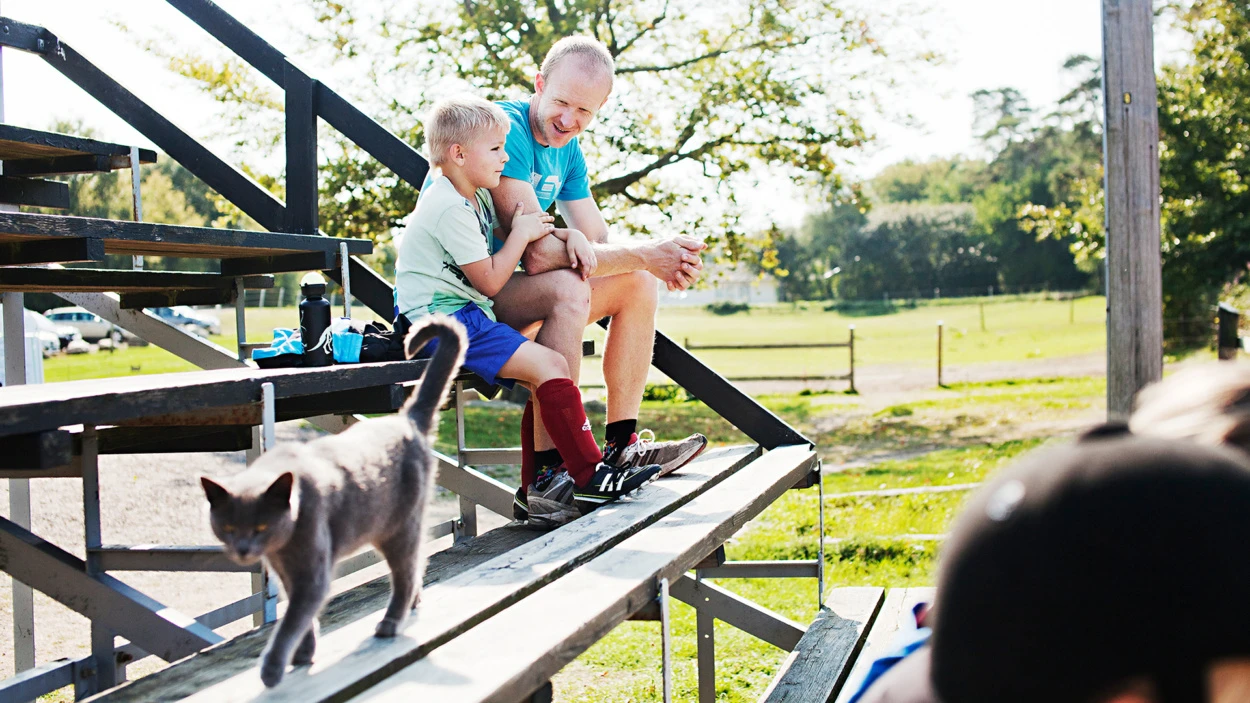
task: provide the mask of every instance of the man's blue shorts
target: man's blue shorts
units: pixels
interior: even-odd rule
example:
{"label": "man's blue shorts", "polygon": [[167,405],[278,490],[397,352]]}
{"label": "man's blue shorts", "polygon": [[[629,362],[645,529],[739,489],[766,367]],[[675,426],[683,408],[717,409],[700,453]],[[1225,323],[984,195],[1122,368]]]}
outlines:
{"label": "man's blue shorts", "polygon": [[[469,343],[463,367],[479,376],[489,384],[512,388],[515,382],[511,379],[502,379],[497,376],[500,370],[515,353],[520,346],[529,340],[507,324],[491,320],[475,303],[469,303],[450,315],[466,327]],[[422,359],[431,356],[437,347],[437,340],[432,340],[419,355]]]}

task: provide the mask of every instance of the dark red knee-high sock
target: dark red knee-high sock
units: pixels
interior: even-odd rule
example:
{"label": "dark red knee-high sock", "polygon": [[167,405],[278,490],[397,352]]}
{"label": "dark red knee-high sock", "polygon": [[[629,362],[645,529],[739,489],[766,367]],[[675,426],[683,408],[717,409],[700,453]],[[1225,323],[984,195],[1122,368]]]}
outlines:
{"label": "dark red knee-high sock", "polygon": [[532,398],[525,405],[521,422],[521,486],[527,487],[536,481],[536,467],[534,437],[534,408]]}
{"label": "dark red knee-high sock", "polygon": [[542,422],[564,461],[570,475],[578,486],[584,486],[589,482],[602,455],[596,441],[583,407],[580,391],[570,379],[561,378],[548,381],[539,386],[536,390]]}

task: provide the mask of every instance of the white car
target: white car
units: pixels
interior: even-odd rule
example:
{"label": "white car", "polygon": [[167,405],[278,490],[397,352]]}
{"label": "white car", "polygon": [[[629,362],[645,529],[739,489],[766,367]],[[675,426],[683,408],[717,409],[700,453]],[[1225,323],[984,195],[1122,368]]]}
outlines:
{"label": "white car", "polygon": [[[61,352],[61,341],[56,324],[37,312],[27,309],[24,316],[24,325],[26,337],[33,336],[39,339],[42,351],[45,358]],[[0,340],[3,340],[3,329],[0,325]]]}
{"label": "white car", "polygon": [[96,342],[102,339],[109,338],[115,342],[119,342],[132,336],[112,323],[80,307],[64,307],[50,310],[45,313],[47,319],[58,325],[67,325],[78,329],[83,339],[89,342]]}

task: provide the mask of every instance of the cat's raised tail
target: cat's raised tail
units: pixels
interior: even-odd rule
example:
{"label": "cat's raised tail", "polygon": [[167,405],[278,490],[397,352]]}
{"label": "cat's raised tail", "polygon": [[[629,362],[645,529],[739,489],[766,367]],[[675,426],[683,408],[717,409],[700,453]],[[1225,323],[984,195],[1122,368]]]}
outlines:
{"label": "cat's raised tail", "polygon": [[405,353],[408,359],[415,358],[419,350],[433,339],[438,339],[437,347],[425,370],[419,390],[407,401],[403,409],[421,432],[428,435],[433,424],[435,415],[447,394],[453,377],[463,362],[467,341],[465,329],[459,322],[449,316],[434,314],[423,317],[414,323],[405,341]]}

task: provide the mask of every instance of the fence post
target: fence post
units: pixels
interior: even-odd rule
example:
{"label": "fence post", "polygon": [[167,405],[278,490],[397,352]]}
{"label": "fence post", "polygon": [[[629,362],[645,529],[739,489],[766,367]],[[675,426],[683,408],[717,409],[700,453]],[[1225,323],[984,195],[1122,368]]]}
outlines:
{"label": "fence post", "polygon": [[1070,300],[1069,319],[1070,324],[1074,324],[1075,310],[1075,304],[1076,294],[1072,293],[1069,299]]}
{"label": "fence post", "polygon": [[982,332],[986,331],[985,317],[984,310],[984,303],[979,303],[980,323],[980,327]]}
{"label": "fence post", "polygon": [[1226,303],[1220,302],[1217,307],[1217,313],[1218,331],[1217,335],[1218,359],[1223,360],[1236,360],[1241,344],[1239,333],[1239,322],[1240,312]]}
{"label": "fence post", "polygon": [[937,323],[937,386],[943,387],[942,371],[943,361],[943,321],[939,320]]}
{"label": "fence post", "polygon": [[848,325],[849,337],[848,344],[850,365],[849,374],[849,390],[853,393],[857,393],[855,385],[855,360],[854,353],[855,331],[855,324]]}

